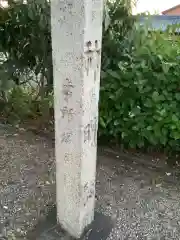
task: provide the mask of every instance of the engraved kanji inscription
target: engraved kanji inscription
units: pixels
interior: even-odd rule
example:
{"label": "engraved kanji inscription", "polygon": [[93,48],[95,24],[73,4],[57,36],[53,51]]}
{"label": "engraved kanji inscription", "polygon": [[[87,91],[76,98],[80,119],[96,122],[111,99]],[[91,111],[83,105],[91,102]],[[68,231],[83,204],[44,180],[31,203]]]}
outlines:
{"label": "engraved kanji inscription", "polygon": [[66,78],[66,81],[64,85],[63,84],[63,89],[64,99],[67,103],[68,101],[72,96],[73,91],[72,93],[74,87],[75,87],[72,83],[72,81],[70,79]]}
{"label": "engraved kanji inscription", "polygon": [[73,155],[70,153],[65,153],[64,158],[65,163],[70,163],[72,161]]}
{"label": "engraved kanji inscription", "polygon": [[90,141],[91,139],[91,124],[87,124],[84,129],[84,141],[85,143]]}
{"label": "engraved kanji inscription", "polygon": [[84,207],[87,205],[89,200],[93,197],[94,197],[95,191],[95,184],[93,181],[91,182],[88,183],[88,182],[85,183],[83,189],[82,188],[84,198],[83,203]]}
{"label": "engraved kanji inscription", "polygon": [[73,108],[63,107],[65,108],[61,109],[62,117],[63,118],[67,117],[69,123],[73,118],[75,113]]}
{"label": "engraved kanji inscription", "polygon": [[96,146],[97,142],[97,138],[98,122],[98,118],[96,117],[94,117],[94,119],[90,121],[91,122],[87,124],[84,129],[84,143],[89,143],[93,146]]}
{"label": "engraved kanji inscription", "polygon": [[64,132],[61,137],[61,143],[71,143],[72,141],[72,134],[73,136],[72,132]]}

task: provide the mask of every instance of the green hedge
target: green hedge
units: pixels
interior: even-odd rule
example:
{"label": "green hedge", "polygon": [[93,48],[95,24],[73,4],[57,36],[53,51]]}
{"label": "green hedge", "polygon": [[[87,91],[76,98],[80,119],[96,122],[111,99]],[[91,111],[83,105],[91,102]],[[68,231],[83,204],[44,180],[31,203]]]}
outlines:
{"label": "green hedge", "polygon": [[[16,1],[10,0],[8,9],[0,6],[0,115],[10,122],[21,122],[30,118],[39,118],[39,114],[45,120],[50,122],[52,118],[52,114],[53,76],[52,60],[51,39],[50,10],[50,2],[47,0],[35,1],[37,0],[27,0],[27,3],[22,3],[22,1]],[[119,45],[133,25],[134,19],[130,15],[132,4],[132,0],[106,0],[104,6],[103,35],[102,68],[105,69],[108,67],[112,69],[115,61],[121,52]],[[49,119],[46,115],[50,113]]]}
{"label": "green hedge", "polygon": [[141,29],[136,29],[124,43],[124,49],[119,62],[117,61],[115,70],[107,69],[102,72],[101,88],[99,134],[104,137],[114,138],[128,146],[133,147],[146,147],[151,146],[171,148],[174,150],[179,150],[180,128],[180,42],[179,38],[169,41],[169,32],[165,34],[155,33],[149,33]]}

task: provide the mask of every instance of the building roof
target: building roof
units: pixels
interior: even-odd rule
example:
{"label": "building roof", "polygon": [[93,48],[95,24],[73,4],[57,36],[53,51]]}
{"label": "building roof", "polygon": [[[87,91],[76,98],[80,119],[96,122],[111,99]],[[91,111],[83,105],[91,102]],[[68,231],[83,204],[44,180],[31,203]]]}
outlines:
{"label": "building roof", "polygon": [[[176,16],[160,15],[150,15],[148,16],[139,16],[138,22],[139,22],[141,26],[145,25],[152,29],[153,30],[158,30],[163,31],[167,30],[168,27],[172,25],[180,25],[180,16]],[[179,32],[180,32],[180,29],[176,31]]]}
{"label": "building roof", "polygon": [[179,4],[175,6],[162,12],[162,14],[166,14],[171,11],[177,9],[175,8],[180,8],[180,4]]}

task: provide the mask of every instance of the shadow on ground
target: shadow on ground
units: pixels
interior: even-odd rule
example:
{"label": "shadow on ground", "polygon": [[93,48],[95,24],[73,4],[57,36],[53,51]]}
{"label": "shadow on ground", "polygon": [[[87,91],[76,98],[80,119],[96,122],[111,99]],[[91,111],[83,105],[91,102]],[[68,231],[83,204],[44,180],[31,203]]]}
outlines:
{"label": "shadow on ground", "polygon": [[[98,153],[97,179],[96,186],[97,195],[96,198],[96,212],[111,219],[110,224],[113,224],[112,230],[107,239],[121,240],[156,239],[180,239],[180,203],[179,174],[177,169],[169,169],[167,165],[162,161],[145,156],[135,156],[113,151],[109,149],[101,148]],[[43,137],[37,136],[23,130],[18,131],[10,127],[1,125],[0,130],[0,235],[0,239],[36,239],[53,240],[60,239],[67,240],[72,239],[56,225],[55,216],[55,175],[54,148],[52,142]]]}

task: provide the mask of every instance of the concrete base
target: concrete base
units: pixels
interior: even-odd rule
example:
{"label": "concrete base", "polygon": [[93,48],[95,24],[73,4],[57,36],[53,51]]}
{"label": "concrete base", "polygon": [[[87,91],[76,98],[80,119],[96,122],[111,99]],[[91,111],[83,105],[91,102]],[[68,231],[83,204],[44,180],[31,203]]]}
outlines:
{"label": "concrete base", "polygon": [[[33,231],[29,233],[27,239],[30,240],[75,240],[75,239],[67,234],[56,222],[56,207],[54,207],[49,213],[46,219],[44,220],[39,222],[36,227]],[[100,213],[95,212],[95,218],[93,222],[85,231],[83,235],[79,240],[106,240],[110,234],[111,231],[113,227],[113,223],[110,217],[108,217]]]}
{"label": "concrete base", "polygon": [[80,240],[106,240],[110,234],[111,231],[113,227],[113,223],[110,217],[106,216],[101,213],[95,212],[95,218],[91,225],[86,229],[85,233]]}

